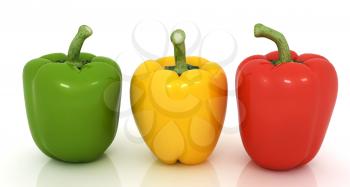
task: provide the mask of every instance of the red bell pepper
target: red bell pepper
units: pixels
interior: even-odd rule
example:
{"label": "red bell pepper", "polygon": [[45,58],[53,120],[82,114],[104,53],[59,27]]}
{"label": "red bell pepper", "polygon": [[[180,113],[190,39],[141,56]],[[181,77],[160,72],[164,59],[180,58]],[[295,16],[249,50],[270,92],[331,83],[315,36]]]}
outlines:
{"label": "red bell pepper", "polygon": [[294,168],[305,164],[314,158],[318,151],[322,143],[330,120],[337,96],[337,75],[335,70],[331,63],[325,58],[319,55],[311,54],[303,54],[299,56],[294,52],[289,50],[288,43],[282,34],[261,24],[256,24],[254,30],[255,36],[268,38],[276,43],[278,51],[272,52],[266,55],[255,55],[247,58],[239,65],[236,76],[236,93],[238,106],[241,138],[247,152],[254,162],[265,168],[276,170],[285,170]]}

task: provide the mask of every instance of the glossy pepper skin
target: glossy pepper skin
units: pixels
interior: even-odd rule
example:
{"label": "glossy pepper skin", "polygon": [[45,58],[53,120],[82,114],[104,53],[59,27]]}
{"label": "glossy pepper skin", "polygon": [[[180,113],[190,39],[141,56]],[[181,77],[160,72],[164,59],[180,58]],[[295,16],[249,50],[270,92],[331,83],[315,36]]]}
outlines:
{"label": "glossy pepper skin", "polygon": [[121,90],[121,73],[117,64],[111,59],[104,57],[100,57],[87,53],[79,53],[84,40],[92,34],[91,28],[85,26],[81,26],[76,37],[72,42],[68,55],[60,53],[51,54],[32,60],[25,65],[23,72],[23,78],[24,92],[28,121],[32,136],[36,144],[46,155],[56,159],[68,162],[87,162],[95,160],[106,150],[113,140],[115,136],[117,128]]}
{"label": "glossy pepper skin", "polygon": [[[294,52],[289,50],[288,46],[282,34],[278,33],[272,37],[264,32],[269,31],[277,32],[258,23],[255,28],[255,35],[258,37],[266,37],[274,40],[277,44],[279,51],[272,52],[266,55],[255,55],[247,58],[239,65],[236,76],[236,88],[241,137],[245,148],[251,158],[259,165],[265,168],[276,170],[288,170],[305,164],[314,158],[318,151],[324,138],[331,116],[335,104],[337,93],[337,75],[335,70],[331,63],[325,58],[319,55],[311,54],[303,54],[299,56]],[[283,40],[284,44],[280,43]]]}
{"label": "glossy pepper skin", "polygon": [[[133,76],[131,84],[131,102],[133,114],[141,134],[145,142],[156,157],[163,162],[167,164],[173,164],[177,162],[188,164],[197,164],[205,161],[214,149],[220,134],[224,120],[226,108],[227,96],[227,83],[226,76],[222,68],[217,64],[199,57],[185,57],[185,49],[183,41],[186,34],[181,30],[176,30],[172,35],[172,41],[174,45],[175,53],[175,57],[166,57],[156,60],[149,60],[139,66]],[[180,42],[173,38],[178,34],[183,37]]]}

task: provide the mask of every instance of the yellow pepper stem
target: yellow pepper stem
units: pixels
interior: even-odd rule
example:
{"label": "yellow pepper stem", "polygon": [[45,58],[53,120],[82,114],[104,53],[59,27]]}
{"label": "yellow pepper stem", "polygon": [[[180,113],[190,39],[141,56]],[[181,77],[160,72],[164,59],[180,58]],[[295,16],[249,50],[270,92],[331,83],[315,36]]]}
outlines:
{"label": "yellow pepper stem", "polygon": [[174,48],[174,54],[176,66],[166,66],[165,69],[174,71],[179,75],[188,70],[194,69],[198,69],[198,67],[197,66],[193,66],[189,64],[186,63],[186,52],[185,41],[186,35],[184,31],[180,29],[177,29],[172,33],[170,38],[173,44]]}

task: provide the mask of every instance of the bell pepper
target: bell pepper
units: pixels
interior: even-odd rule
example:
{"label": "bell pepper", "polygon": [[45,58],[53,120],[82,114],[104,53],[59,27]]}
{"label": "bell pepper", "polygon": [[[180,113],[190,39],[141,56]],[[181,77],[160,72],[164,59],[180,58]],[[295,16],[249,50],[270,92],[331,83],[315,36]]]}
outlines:
{"label": "bell pepper", "polygon": [[26,108],[29,125],[33,139],[41,151],[52,158],[68,162],[88,162],[97,159],[106,150],[113,140],[116,134],[119,112],[118,113],[121,93],[121,72],[117,64],[109,58],[96,56],[88,53],[80,53],[84,40],[92,34],[92,30],[87,26],[83,25],[79,29],[69,48],[68,55],[61,53],[49,54],[36,59],[32,60],[25,65],[23,72],[23,80]]}
{"label": "bell pepper", "polygon": [[175,30],[170,37],[174,47],[174,57],[166,57],[155,60],[149,60],[140,65],[136,70],[132,78],[131,85],[131,102],[134,118],[141,134],[148,147],[158,159],[167,164],[173,164],[177,162],[188,164],[197,164],[206,160],[215,147],[218,139],[220,135],[225,115],[227,99],[227,83],[226,76],[223,69],[217,64],[200,57],[186,57],[185,41],[185,33],[181,30]]}
{"label": "bell pepper", "polygon": [[263,167],[274,170],[288,170],[306,164],[315,157],[322,143],[330,120],[337,96],[337,75],[335,69],[329,61],[324,57],[314,54],[306,54],[298,55],[294,52],[289,50],[289,47],[284,35],[278,32],[261,24],[256,24],[254,31],[255,36],[268,38],[276,43],[278,51],[272,52],[266,55],[255,55],[247,58],[239,65],[236,76],[236,92],[239,114],[240,132],[244,147],[254,162]]}

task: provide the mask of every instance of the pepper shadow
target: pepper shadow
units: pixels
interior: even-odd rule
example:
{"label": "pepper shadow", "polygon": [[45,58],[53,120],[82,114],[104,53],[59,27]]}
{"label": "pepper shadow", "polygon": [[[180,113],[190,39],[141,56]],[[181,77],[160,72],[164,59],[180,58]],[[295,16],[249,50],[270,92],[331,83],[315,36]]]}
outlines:
{"label": "pepper shadow", "polygon": [[105,154],[99,159],[90,163],[66,163],[58,161],[52,159],[45,164],[42,168],[38,177],[37,182],[37,187],[97,187],[95,186],[112,187],[121,186],[117,171],[112,161]]}
{"label": "pepper shadow", "polygon": [[186,186],[195,187],[205,187],[220,186],[219,180],[214,168],[209,161],[203,163],[198,165],[189,165],[179,164],[170,165],[164,164],[159,161],[155,161],[150,167],[144,177],[143,176],[142,187],[165,187],[163,186],[170,187]]}
{"label": "pepper shadow", "polygon": [[316,187],[318,186],[317,181],[311,168],[307,165],[287,171],[275,171],[264,169],[258,166],[251,160],[245,167],[242,171],[239,177],[237,184],[238,187],[249,187],[254,186],[265,187],[294,187],[299,186]]}

